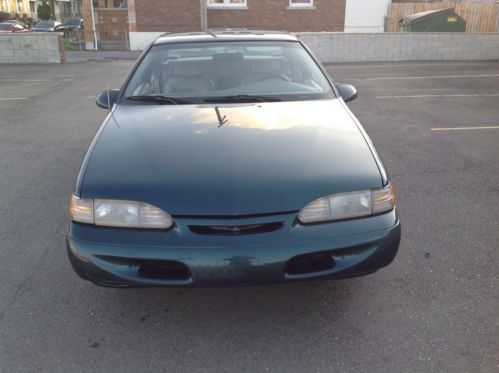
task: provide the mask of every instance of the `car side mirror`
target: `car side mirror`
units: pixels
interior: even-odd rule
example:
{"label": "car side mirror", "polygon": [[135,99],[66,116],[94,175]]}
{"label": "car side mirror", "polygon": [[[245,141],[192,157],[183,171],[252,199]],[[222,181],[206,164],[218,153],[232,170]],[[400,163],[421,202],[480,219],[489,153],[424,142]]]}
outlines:
{"label": "car side mirror", "polygon": [[116,89],[112,89],[114,90],[105,90],[99,93],[96,97],[96,105],[102,108],[110,110],[113,107],[117,100],[119,95],[120,91]]}
{"label": "car side mirror", "polygon": [[338,90],[340,95],[346,103],[347,102],[352,101],[358,97],[358,93],[356,88],[352,85],[339,83],[335,85]]}

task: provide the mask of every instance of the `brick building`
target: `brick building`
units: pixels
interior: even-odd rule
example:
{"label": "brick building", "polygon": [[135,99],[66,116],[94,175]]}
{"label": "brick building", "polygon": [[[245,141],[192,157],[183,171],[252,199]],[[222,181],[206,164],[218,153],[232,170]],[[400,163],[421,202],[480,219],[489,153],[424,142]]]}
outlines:
{"label": "brick building", "polygon": [[[343,31],[345,11],[345,0],[207,0],[207,28],[231,28],[273,29],[295,31]],[[143,0],[131,0],[135,6],[137,31],[185,31],[200,28],[202,12],[200,0]]]}
{"label": "brick building", "polygon": [[[127,5],[128,31],[132,33],[141,32],[179,32],[200,30],[204,27],[211,28],[238,28],[301,31],[343,31],[345,20],[345,6],[346,0],[128,0]],[[113,0],[98,0],[95,12],[102,13],[101,9],[124,7],[122,2]],[[90,6],[90,0],[83,0],[83,11],[86,25],[92,25]],[[94,38],[91,27],[86,27],[85,39],[88,46],[93,43]],[[97,39],[105,40],[98,30],[106,27],[104,23],[99,23],[99,17],[96,18]],[[122,24],[115,24],[116,28],[124,29]]]}

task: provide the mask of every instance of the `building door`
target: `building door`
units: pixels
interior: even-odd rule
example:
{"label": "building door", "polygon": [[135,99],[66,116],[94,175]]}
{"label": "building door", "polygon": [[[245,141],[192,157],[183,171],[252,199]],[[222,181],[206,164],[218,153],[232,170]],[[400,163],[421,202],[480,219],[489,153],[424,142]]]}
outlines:
{"label": "building door", "polygon": [[385,17],[387,16],[388,7],[390,3],[390,0],[346,0],[345,26],[344,32],[384,32]]}

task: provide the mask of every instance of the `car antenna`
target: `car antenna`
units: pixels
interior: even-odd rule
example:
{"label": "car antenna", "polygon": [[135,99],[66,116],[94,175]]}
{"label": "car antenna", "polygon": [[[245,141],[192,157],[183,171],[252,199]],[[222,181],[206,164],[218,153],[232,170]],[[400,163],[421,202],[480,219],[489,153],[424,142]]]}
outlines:
{"label": "car antenna", "polygon": [[215,38],[217,38],[217,35],[210,29],[205,30],[206,33],[211,36]]}
{"label": "car antenna", "polygon": [[109,85],[107,82],[106,86],[107,94],[108,103],[108,107],[109,111],[111,111],[110,102],[110,98]]}
{"label": "car antenna", "polygon": [[109,111],[116,125],[120,128],[119,124],[115,117],[114,118],[114,114],[111,109],[110,104],[110,96],[109,87],[109,83],[107,83],[106,86],[107,91],[108,105]]}

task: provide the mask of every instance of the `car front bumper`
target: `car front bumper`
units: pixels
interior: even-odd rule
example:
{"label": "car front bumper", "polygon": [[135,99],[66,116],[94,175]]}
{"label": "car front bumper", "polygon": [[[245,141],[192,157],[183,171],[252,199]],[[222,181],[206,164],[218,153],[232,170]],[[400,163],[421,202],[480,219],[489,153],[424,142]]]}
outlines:
{"label": "car front bumper", "polygon": [[351,277],[372,273],[392,262],[398,250],[401,234],[401,229],[396,210],[386,214],[367,218],[304,226],[297,223],[295,213],[237,220],[238,225],[280,221],[284,224],[275,231],[263,233],[242,235],[215,235],[194,233],[190,227],[201,224],[206,225],[235,224],[235,220],[177,218],[175,227],[168,231],[136,230],[99,227],[71,222],[67,239],[67,247],[70,260],[75,271],[82,278],[103,286],[126,287],[171,286],[215,286],[260,284],[312,279],[327,279]]}

